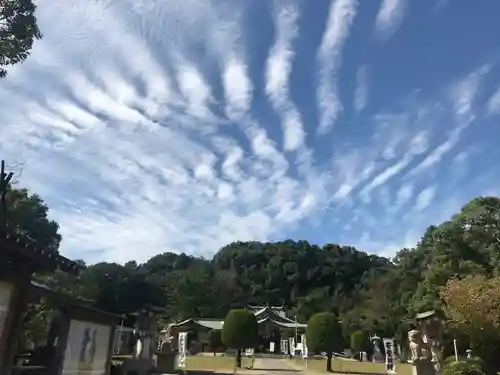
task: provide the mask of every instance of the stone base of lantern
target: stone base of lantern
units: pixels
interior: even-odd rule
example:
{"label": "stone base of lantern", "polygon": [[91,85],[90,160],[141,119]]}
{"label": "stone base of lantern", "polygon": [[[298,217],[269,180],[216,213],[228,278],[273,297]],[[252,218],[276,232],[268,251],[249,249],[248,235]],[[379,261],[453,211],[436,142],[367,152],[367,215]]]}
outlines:
{"label": "stone base of lantern", "polygon": [[412,363],[412,375],[436,375],[436,371],[431,361],[426,361],[422,360],[415,363]]}

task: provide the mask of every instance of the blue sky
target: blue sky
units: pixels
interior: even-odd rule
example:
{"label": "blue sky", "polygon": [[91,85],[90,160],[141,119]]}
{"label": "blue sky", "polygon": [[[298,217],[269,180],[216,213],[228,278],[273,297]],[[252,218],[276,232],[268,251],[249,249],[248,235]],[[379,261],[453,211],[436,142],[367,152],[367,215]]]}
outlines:
{"label": "blue sky", "polygon": [[296,0],[181,0],[38,0],[37,15],[45,37],[35,45],[32,55],[25,63],[11,68],[8,77],[0,82],[0,135],[2,156],[11,164],[23,162],[20,184],[43,196],[62,229],[62,254],[91,262],[141,260],[165,251],[183,252],[210,257],[223,245],[236,240],[262,240],[303,239],[319,244],[329,242],[354,245],[361,250],[391,256],[401,247],[414,245],[427,226],[447,219],[475,195],[499,195],[500,117],[500,2],[496,0],[415,0]]}

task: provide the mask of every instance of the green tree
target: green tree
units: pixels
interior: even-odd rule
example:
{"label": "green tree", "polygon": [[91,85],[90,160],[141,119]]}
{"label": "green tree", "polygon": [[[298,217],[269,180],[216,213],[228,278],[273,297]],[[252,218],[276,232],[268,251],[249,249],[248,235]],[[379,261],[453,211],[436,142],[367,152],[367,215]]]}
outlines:
{"label": "green tree", "polygon": [[242,309],[232,309],[227,315],[224,321],[222,332],[222,341],[225,346],[237,350],[237,354],[235,363],[235,367],[241,367],[241,349],[252,348],[256,347],[258,336],[258,327],[256,317],[252,312]]}
{"label": "green tree", "polygon": [[208,332],[208,341],[211,348],[214,354],[214,356],[216,355],[216,351],[222,347],[222,335],[221,330],[217,330],[213,329]]}
{"label": "green tree", "polygon": [[334,352],[339,352],[342,348],[343,339],[342,330],[337,318],[334,314],[326,312],[321,313],[317,313],[311,317],[307,324],[306,335],[308,349],[313,353],[322,352],[327,352],[327,371],[332,372],[332,356]]}
{"label": "green tree", "polygon": [[492,278],[477,275],[467,277],[461,280],[457,279],[452,279],[447,282],[446,287],[440,292],[443,300],[443,309],[453,329],[468,336],[472,344],[475,353],[485,361],[485,369],[490,373],[496,373],[499,369],[496,360],[500,354],[500,277]]}
{"label": "green tree", "polygon": [[368,351],[369,344],[370,346],[368,334],[364,331],[356,331],[352,333],[351,332],[350,341],[350,348],[355,352]]}
{"label": "green tree", "polygon": [[37,25],[37,21],[35,15],[36,6],[32,0],[0,0],[0,77],[5,77],[7,73],[4,67],[16,64],[23,61],[29,56],[34,40],[41,39],[42,35]]}
{"label": "green tree", "polygon": [[[48,218],[49,209],[41,197],[35,194],[30,194],[27,189],[17,189],[7,186],[6,203],[5,212],[0,210],[1,221],[6,221],[8,230],[31,241],[35,247],[49,251],[57,252],[61,241],[61,236],[59,233],[59,225],[54,221]],[[4,219],[3,215],[7,216]]]}

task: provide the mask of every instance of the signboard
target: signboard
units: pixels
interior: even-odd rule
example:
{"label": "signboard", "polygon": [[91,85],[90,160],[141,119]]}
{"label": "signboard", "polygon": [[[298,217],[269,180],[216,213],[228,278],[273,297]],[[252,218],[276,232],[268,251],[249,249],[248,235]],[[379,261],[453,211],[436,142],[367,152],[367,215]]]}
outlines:
{"label": "signboard", "polygon": [[383,338],[383,343],[385,351],[385,359],[386,371],[389,373],[395,373],[395,361],[394,357],[395,355],[394,348],[395,340],[392,338]]}
{"label": "signboard", "polygon": [[302,345],[302,356],[305,360],[306,359],[308,358],[308,352],[306,336],[307,335],[303,334],[301,335]]}
{"label": "signboard", "polygon": [[295,355],[295,338],[291,337],[293,338],[289,338],[289,342],[290,354]]}
{"label": "signboard", "polygon": [[289,354],[288,345],[288,340],[284,339],[282,340],[281,341],[281,351],[283,355],[287,355]]}
{"label": "signboard", "polygon": [[9,310],[12,293],[13,288],[13,284],[4,282],[0,282],[0,338],[2,335],[4,330],[8,312]]}
{"label": "signboard", "polygon": [[178,367],[181,368],[185,368],[186,366],[186,356],[187,336],[188,332],[181,332],[180,334],[179,332],[178,345],[179,350],[178,355]]}
{"label": "signboard", "polygon": [[247,348],[245,351],[245,356],[248,357],[253,357],[254,353],[254,349],[252,348]]}
{"label": "signboard", "polygon": [[64,360],[62,375],[100,375],[106,373],[110,339],[111,339],[112,326],[102,325],[84,321],[71,320]]}
{"label": "signboard", "polygon": [[270,342],[269,345],[270,345],[269,348],[270,352],[273,353],[274,353],[275,349],[275,344],[274,342]]}

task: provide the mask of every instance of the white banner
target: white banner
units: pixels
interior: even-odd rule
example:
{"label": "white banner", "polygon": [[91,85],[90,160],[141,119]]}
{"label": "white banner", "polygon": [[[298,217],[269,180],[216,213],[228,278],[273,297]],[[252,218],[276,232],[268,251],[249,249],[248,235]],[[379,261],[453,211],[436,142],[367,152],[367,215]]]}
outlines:
{"label": "white banner", "polygon": [[283,355],[287,355],[289,354],[288,347],[288,340],[284,339],[285,340],[281,340],[281,351]]}
{"label": "white banner", "polygon": [[302,345],[302,357],[305,359],[309,358],[308,357],[308,353],[307,342],[306,335],[304,334],[301,335]]}
{"label": "white banner", "polygon": [[248,357],[253,357],[254,353],[254,349],[252,348],[249,348],[245,349],[245,356]]}
{"label": "white banner", "polygon": [[269,351],[272,353],[274,353],[275,349],[275,344],[274,342],[270,342],[269,345]]}
{"label": "white banner", "polygon": [[395,353],[394,348],[395,342],[394,338],[383,338],[383,342],[385,353],[385,359],[386,371],[389,373],[395,373],[396,368],[395,361]]}
{"label": "white banner", "polygon": [[178,367],[181,368],[185,368],[186,366],[186,356],[187,336],[187,332],[181,332],[179,333],[178,344],[179,351],[178,354]]}
{"label": "white banner", "polygon": [[290,354],[295,355],[295,338],[291,337],[293,338],[289,338],[289,342]]}

